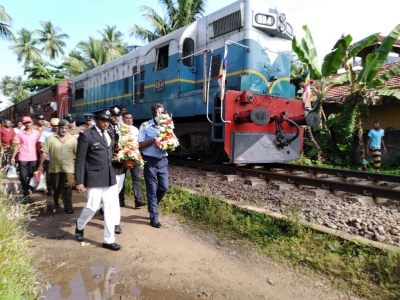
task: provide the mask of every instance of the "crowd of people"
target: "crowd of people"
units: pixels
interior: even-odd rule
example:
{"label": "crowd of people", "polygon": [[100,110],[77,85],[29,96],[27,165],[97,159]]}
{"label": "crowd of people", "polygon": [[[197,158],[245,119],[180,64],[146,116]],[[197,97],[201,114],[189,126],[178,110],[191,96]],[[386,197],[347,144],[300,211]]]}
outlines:
{"label": "crowd of people", "polygon": [[142,124],[138,130],[133,124],[133,118],[131,113],[127,112],[125,107],[117,105],[94,111],[90,114],[84,114],[85,124],[80,126],[76,126],[74,116],[66,115],[60,120],[54,116],[46,127],[46,116],[41,113],[34,115],[35,124],[30,116],[24,116],[16,128],[12,128],[10,120],[4,120],[0,133],[3,152],[8,151],[10,161],[4,160],[5,164],[17,165],[23,194],[25,202],[29,202],[33,189],[30,185],[31,177],[42,175],[46,176],[47,196],[53,196],[54,205],[57,210],[61,208],[61,199],[65,214],[73,214],[73,189],[80,194],[86,194],[87,202],[76,222],[75,235],[79,242],[84,242],[84,228],[98,210],[100,214],[104,216],[104,238],[102,247],[108,249],[116,251],[120,250],[121,246],[115,243],[115,234],[121,234],[120,213],[120,207],[125,207],[125,192],[124,183],[127,171],[131,174],[135,204],[135,208],[139,208],[144,205],[140,188],[139,167],[135,166],[127,168],[124,164],[113,159],[118,151],[119,127],[122,123],[128,125],[132,136],[137,140],[140,149],[146,162],[144,166],[144,175],[150,223],[152,227],[158,228],[163,227],[158,219],[158,205],[168,190],[168,166],[167,151],[156,149],[154,145],[156,139],[160,132],[157,122],[157,116],[164,113],[163,104],[157,103],[151,107],[153,118]]}

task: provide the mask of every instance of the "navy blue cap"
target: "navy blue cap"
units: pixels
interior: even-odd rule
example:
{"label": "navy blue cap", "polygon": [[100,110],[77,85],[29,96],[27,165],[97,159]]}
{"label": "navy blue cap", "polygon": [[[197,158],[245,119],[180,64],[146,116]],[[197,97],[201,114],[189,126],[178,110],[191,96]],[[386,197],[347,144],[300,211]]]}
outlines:
{"label": "navy blue cap", "polygon": [[108,108],[110,109],[112,115],[117,116],[117,115],[121,115],[121,107],[119,105],[115,105]]}
{"label": "navy blue cap", "polygon": [[85,114],[83,115],[85,119],[86,120],[92,120],[93,118],[93,114]]}
{"label": "navy blue cap", "polygon": [[95,118],[103,119],[108,120],[112,119],[111,118],[111,109],[109,108],[104,108],[91,112],[93,113]]}
{"label": "navy blue cap", "polygon": [[64,116],[63,120],[64,119],[66,120],[70,123],[73,123],[75,120],[76,119],[72,116]]}
{"label": "navy blue cap", "polygon": [[46,118],[44,114],[38,114],[33,117],[36,119],[41,120],[45,120],[45,118]]}

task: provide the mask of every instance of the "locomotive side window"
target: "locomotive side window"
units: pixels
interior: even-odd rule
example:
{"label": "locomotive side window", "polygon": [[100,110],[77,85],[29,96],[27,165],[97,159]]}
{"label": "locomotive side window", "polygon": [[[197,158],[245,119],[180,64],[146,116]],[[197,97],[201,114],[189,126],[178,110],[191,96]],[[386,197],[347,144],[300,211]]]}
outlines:
{"label": "locomotive side window", "polygon": [[125,78],[124,81],[124,92],[125,94],[129,93],[129,78]]}
{"label": "locomotive side window", "polygon": [[169,45],[167,45],[158,49],[157,48],[156,65],[156,69],[162,69],[168,67],[168,55]]}
{"label": "locomotive side window", "polygon": [[[182,56],[185,57],[194,53],[194,42],[191,38],[187,38],[184,40],[183,47],[183,51]],[[186,66],[193,66],[194,62],[194,56],[189,56],[191,57],[186,58],[183,60],[183,64]]]}
{"label": "locomotive side window", "polygon": [[75,92],[75,98],[76,100],[81,99],[85,98],[84,97],[84,90],[82,87],[81,89],[77,89]]}
{"label": "locomotive side window", "polygon": [[145,88],[144,90],[145,82],[145,70],[144,65],[141,65],[140,68],[140,80],[139,93],[140,91],[139,97],[140,103],[143,103],[144,95]]}

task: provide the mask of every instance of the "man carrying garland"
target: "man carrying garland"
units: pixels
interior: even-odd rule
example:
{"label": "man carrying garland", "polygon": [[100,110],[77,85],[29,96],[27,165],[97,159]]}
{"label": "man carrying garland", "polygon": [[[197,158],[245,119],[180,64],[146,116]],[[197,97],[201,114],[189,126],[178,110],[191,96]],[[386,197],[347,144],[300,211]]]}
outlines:
{"label": "man carrying garland", "polygon": [[144,166],[144,175],[148,205],[148,209],[150,216],[150,225],[156,228],[160,228],[162,226],[158,219],[159,214],[158,209],[158,204],[166,194],[169,186],[168,177],[168,166],[167,151],[163,150],[159,150],[155,148],[156,137],[160,134],[160,130],[157,125],[158,121],[158,115],[164,113],[164,106],[160,103],[154,103],[151,109],[153,118],[141,125],[139,131],[139,148],[142,150],[143,158],[146,162]]}

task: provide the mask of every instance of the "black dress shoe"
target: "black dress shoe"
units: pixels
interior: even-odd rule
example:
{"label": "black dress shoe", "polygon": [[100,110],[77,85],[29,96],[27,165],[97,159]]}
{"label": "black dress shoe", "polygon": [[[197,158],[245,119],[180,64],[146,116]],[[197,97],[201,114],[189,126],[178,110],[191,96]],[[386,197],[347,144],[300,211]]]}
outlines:
{"label": "black dress shoe", "polygon": [[77,224],[77,220],[76,222],[76,226],[75,233],[76,237],[79,242],[83,242],[84,238],[84,231],[83,229],[81,230],[78,229]]}
{"label": "black dress shoe", "polygon": [[140,208],[142,206],[146,206],[144,205],[146,204],[141,201],[137,202],[135,202],[135,208]]}
{"label": "black dress shoe", "polygon": [[151,220],[150,222],[151,226],[156,228],[160,228],[162,227],[161,223],[157,220]]}
{"label": "black dress shoe", "polygon": [[52,191],[50,190],[49,192],[49,189],[46,193],[47,196],[51,196],[52,195]]}
{"label": "black dress shoe", "polygon": [[125,202],[120,202],[120,207],[125,207],[125,205],[126,207]]}
{"label": "black dress shoe", "polygon": [[55,204],[55,208],[60,208],[61,207],[60,204]]}
{"label": "black dress shoe", "polygon": [[104,211],[102,207],[101,207],[98,212],[99,212],[99,213],[102,217],[104,215]]}
{"label": "black dress shoe", "polygon": [[108,243],[104,243],[103,242],[102,247],[110,250],[117,251],[121,249],[123,247],[115,243],[107,244]]}
{"label": "black dress shoe", "polygon": [[72,209],[66,209],[65,212],[67,214],[73,214],[74,212],[74,210]]}
{"label": "black dress shoe", "polygon": [[122,229],[121,229],[120,225],[115,225],[115,234],[121,234],[122,233]]}

